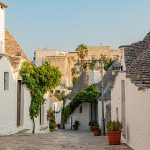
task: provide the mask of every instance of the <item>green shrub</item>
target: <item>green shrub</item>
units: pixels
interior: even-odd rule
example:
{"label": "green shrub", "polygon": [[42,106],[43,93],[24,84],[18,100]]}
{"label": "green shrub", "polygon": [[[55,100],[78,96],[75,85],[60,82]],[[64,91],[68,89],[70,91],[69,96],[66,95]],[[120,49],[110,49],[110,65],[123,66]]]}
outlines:
{"label": "green shrub", "polygon": [[109,132],[110,131],[121,131],[123,127],[123,125],[121,121],[120,123],[117,119],[117,121],[109,121],[106,126]]}
{"label": "green shrub", "polygon": [[100,130],[99,127],[98,123],[96,122],[98,121],[90,121],[89,124],[91,131],[96,130]]}

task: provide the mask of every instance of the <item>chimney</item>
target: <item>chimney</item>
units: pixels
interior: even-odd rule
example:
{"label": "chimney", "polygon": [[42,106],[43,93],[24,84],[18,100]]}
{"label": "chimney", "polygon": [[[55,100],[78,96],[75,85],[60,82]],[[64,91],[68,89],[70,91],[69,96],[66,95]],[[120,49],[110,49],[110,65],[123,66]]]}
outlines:
{"label": "chimney", "polygon": [[0,53],[5,53],[5,14],[4,9],[8,7],[4,4],[5,3],[0,2]]}

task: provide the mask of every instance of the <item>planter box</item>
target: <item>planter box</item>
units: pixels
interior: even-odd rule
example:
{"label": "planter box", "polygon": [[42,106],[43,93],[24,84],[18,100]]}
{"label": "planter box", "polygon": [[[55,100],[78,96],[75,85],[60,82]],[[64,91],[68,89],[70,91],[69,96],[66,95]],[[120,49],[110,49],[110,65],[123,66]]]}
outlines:
{"label": "planter box", "polygon": [[121,131],[111,131],[113,132],[108,131],[107,134],[110,146],[111,145],[119,145],[120,144],[121,136]]}
{"label": "planter box", "polygon": [[100,130],[93,130],[94,137],[95,136],[100,136]]}

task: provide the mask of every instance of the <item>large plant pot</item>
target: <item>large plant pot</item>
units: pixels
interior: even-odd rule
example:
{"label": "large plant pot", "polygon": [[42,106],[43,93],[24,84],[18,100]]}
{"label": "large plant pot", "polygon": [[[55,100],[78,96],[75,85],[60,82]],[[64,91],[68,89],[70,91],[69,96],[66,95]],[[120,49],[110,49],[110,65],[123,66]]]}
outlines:
{"label": "large plant pot", "polygon": [[94,137],[95,136],[100,136],[100,130],[93,130]]}
{"label": "large plant pot", "polygon": [[108,131],[107,134],[110,146],[111,145],[119,145],[120,144],[121,136],[121,131],[110,131],[112,132]]}

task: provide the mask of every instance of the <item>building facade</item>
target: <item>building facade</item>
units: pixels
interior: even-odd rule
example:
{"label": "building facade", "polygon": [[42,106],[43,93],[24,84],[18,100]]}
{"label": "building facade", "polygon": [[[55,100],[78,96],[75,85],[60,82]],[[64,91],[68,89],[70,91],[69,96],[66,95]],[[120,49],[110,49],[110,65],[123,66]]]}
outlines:
{"label": "building facade", "polygon": [[[4,9],[4,8],[8,7],[4,4],[0,3],[0,16],[1,20],[0,25],[0,75],[0,85],[1,83],[0,92],[0,103],[1,101],[0,110],[0,134],[2,135],[6,135],[15,133],[28,128],[29,132],[32,132],[33,124],[29,114],[29,109],[31,101],[30,91],[28,90],[21,80],[19,76],[19,71],[23,62],[25,61],[29,61],[22,49],[15,39],[8,30],[5,29],[4,18],[5,20]],[[46,126],[48,125],[47,118],[47,112],[48,104],[50,103],[47,103],[42,106],[41,116],[35,119],[36,125],[35,133],[36,132],[40,132],[41,127]]]}
{"label": "building facade", "polygon": [[[77,64],[79,59],[77,55],[77,52],[60,52],[57,50],[35,50],[34,54],[35,64],[39,65],[44,61],[49,61],[51,65],[59,67],[59,68],[62,73],[62,77],[61,82],[62,86],[67,87],[71,87],[73,86],[72,81],[73,78],[72,71],[71,71],[75,64]],[[101,56],[102,53],[104,57],[105,56],[114,59],[120,57],[120,50],[114,50],[109,46],[89,46],[88,49],[88,54],[86,58],[84,59],[86,60],[99,59]],[[76,76],[78,76],[82,73],[80,73]]]}
{"label": "building facade", "polygon": [[113,88],[112,87],[111,102],[111,114],[112,120],[118,120],[123,122],[123,124],[122,141],[126,143],[132,148],[138,150],[145,150],[149,149],[150,145],[149,140],[150,142],[150,134],[149,130],[150,118],[150,112],[149,108],[150,104],[149,97],[150,99],[150,71],[149,73],[150,68],[149,63],[150,65],[150,32],[143,40],[133,44],[126,46],[122,46],[122,54],[121,65],[124,69],[121,71],[117,71],[116,73],[116,77]]}

